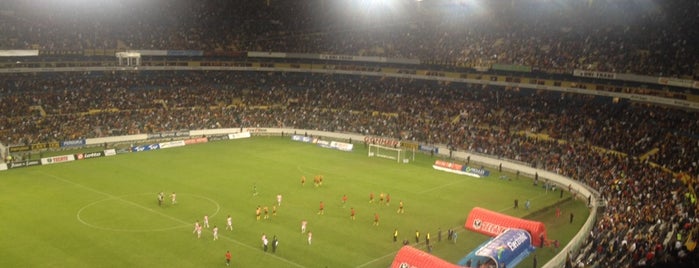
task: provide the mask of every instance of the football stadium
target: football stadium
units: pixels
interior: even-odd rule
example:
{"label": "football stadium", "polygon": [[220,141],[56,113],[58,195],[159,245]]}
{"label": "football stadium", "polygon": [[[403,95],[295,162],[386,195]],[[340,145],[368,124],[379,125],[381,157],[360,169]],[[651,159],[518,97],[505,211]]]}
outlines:
{"label": "football stadium", "polygon": [[699,170],[699,2],[687,0],[318,0],[296,1],[266,0],[90,0],[10,0],[0,3],[0,226],[0,267],[307,267],[400,268],[451,267],[699,267],[696,193]]}

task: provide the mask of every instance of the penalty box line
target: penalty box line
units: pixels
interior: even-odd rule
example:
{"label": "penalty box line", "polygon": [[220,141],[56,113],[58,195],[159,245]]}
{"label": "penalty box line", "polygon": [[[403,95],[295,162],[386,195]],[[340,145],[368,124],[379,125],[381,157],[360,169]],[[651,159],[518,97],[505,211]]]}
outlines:
{"label": "penalty box line", "polygon": [[[139,204],[119,197],[75,182],[66,179],[55,175],[39,171],[38,173],[40,173],[46,176],[84,189],[98,194],[104,195],[110,198],[118,200],[134,206],[157,214],[183,224],[190,224],[190,223],[178,218],[173,217],[164,213],[156,211],[152,209]],[[237,244],[256,251],[258,250],[257,248],[241,242],[237,240],[224,235],[219,236],[225,239]],[[305,268],[305,266],[284,258],[274,255],[269,254],[269,256],[297,267]]]}

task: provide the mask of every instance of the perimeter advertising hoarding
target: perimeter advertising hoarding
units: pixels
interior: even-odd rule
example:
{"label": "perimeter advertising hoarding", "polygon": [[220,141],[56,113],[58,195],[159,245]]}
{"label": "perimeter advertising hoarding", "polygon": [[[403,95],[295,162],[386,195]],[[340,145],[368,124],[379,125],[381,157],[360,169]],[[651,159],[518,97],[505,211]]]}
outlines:
{"label": "perimeter advertising hoarding", "polygon": [[345,151],[352,151],[353,149],[353,144],[349,143],[339,142],[334,141],[330,142],[330,147],[338,150]]}
{"label": "perimeter advertising hoarding", "polygon": [[96,158],[105,156],[104,152],[100,151],[99,152],[81,153],[75,154],[75,159],[78,160],[82,160],[92,158]]}
{"label": "perimeter advertising hoarding", "polygon": [[208,142],[208,138],[206,137],[199,137],[201,138],[196,138],[188,139],[184,140],[185,145],[195,144],[200,143],[204,143]]}
{"label": "perimeter advertising hoarding", "polygon": [[311,137],[299,135],[292,135],[290,140],[302,142],[311,143],[313,139]]}
{"label": "perimeter advertising hoarding", "polygon": [[74,155],[60,155],[62,156],[58,156],[43,158],[41,160],[41,164],[43,165],[60,163],[65,162],[74,161],[75,159]]}
{"label": "perimeter advertising hoarding", "polygon": [[228,134],[228,138],[232,140],[234,139],[238,139],[249,138],[251,137],[251,133],[249,132],[240,132],[242,133],[238,133]]}
{"label": "perimeter advertising hoarding", "polygon": [[314,143],[321,147],[326,148],[332,148],[330,147],[330,143],[329,141],[321,140],[316,140]]}
{"label": "perimeter advertising hoarding", "polygon": [[104,151],[104,156],[113,156],[117,154],[116,150],[114,149],[108,149]]}
{"label": "perimeter advertising hoarding", "polygon": [[317,144],[319,146],[324,148],[335,149],[343,151],[353,151],[353,144],[349,143],[334,141],[327,141],[316,138],[306,136],[298,135],[291,135],[291,140],[300,142]]}
{"label": "perimeter advertising hoarding", "polygon": [[159,143],[159,148],[162,149],[178,147],[185,146],[185,142],[182,140],[177,140],[179,141],[174,141]]}
{"label": "perimeter advertising hoarding", "polygon": [[480,178],[481,177],[486,177],[490,175],[489,171],[484,169],[474,168],[456,163],[440,160],[436,160],[433,168],[454,173],[476,177]]}
{"label": "perimeter advertising hoarding", "polygon": [[12,169],[16,168],[20,168],[32,166],[41,165],[41,164],[40,160],[29,160],[25,161],[22,161],[9,163],[7,166],[8,168]]}
{"label": "perimeter advertising hoarding", "polygon": [[131,148],[131,151],[134,152],[140,152],[145,151],[156,150],[160,148],[159,145],[160,144],[152,144],[148,145],[145,145],[135,146]]}

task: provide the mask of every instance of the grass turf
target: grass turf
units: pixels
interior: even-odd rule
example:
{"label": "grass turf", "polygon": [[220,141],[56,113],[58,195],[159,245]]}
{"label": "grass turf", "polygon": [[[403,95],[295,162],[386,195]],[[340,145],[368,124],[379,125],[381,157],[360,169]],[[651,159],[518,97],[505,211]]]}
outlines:
{"label": "grass turf", "polygon": [[[430,167],[434,159],[420,153],[411,164],[399,164],[388,159],[368,158],[362,145],[356,145],[354,153],[331,150],[278,137],[258,137],[250,139],[217,142],[156,151],[122,154],[118,156],[0,172],[0,231],[0,267],[165,267],[190,267],[225,266],[224,255],[228,249],[233,253],[233,267],[388,267],[400,245],[400,240],[409,239],[414,245],[414,232],[420,230],[422,242],[426,233],[431,232],[434,254],[454,264],[488,238],[462,229],[465,218],[472,207],[478,206],[512,215],[542,221],[546,224],[550,237],[566,244],[588,217],[584,203],[572,201],[566,192],[562,200],[557,193],[546,193],[541,187],[533,187],[530,180],[506,174],[511,180],[499,179],[501,174],[495,171],[488,178],[478,179],[436,171]],[[209,228],[199,240],[192,232],[194,221],[202,221],[204,215],[210,215],[210,226],[218,225],[222,238],[214,242]],[[270,239],[276,234],[280,242],[276,253],[262,251],[261,237],[264,232]],[[157,205],[156,194],[177,192],[178,204],[172,205],[167,197],[162,208]],[[391,205],[367,202],[372,191],[377,198],[381,192],[391,194]],[[313,244],[309,246],[300,230],[300,221],[308,220],[308,229],[313,232]],[[255,220],[255,210],[258,205],[270,207],[269,220]],[[555,254],[551,248],[536,251],[540,265]],[[277,194],[283,194],[283,201],[275,217],[270,215]],[[445,233],[450,228],[460,232],[456,243],[447,240]],[[234,231],[224,230],[227,214],[233,218]],[[312,177],[323,174],[324,184],[314,188]],[[396,214],[399,200],[405,202],[405,214]],[[317,215],[320,200],[325,203],[325,215]],[[399,243],[392,242],[393,229],[399,230]],[[564,215],[556,219],[553,210],[559,205]],[[522,208],[526,199],[533,200],[530,211]],[[380,215],[380,226],[373,226],[374,212]],[[357,210],[356,220],[350,220],[350,207]],[[520,199],[520,209],[512,209],[514,198]],[[570,225],[567,216],[572,211],[576,220]],[[349,202],[343,207],[341,197],[346,194]],[[520,265],[531,266],[531,256]],[[305,187],[300,184],[301,176],[307,176]],[[442,242],[437,242],[440,228],[442,233]],[[260,194],[253,195],[254,184]]]}

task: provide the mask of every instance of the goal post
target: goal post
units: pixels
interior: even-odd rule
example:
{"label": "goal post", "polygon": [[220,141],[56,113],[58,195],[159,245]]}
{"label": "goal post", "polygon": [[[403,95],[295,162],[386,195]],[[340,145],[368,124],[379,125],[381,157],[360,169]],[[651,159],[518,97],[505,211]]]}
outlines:
{"label": "goal post", "polygon": [[395,160],[399,163],[408,163],[409,159],[406,154],[405,150],[401,148],[396,148],[384,146],[373,144],[369,144],[368,151],[368,157],[377,157]]}

